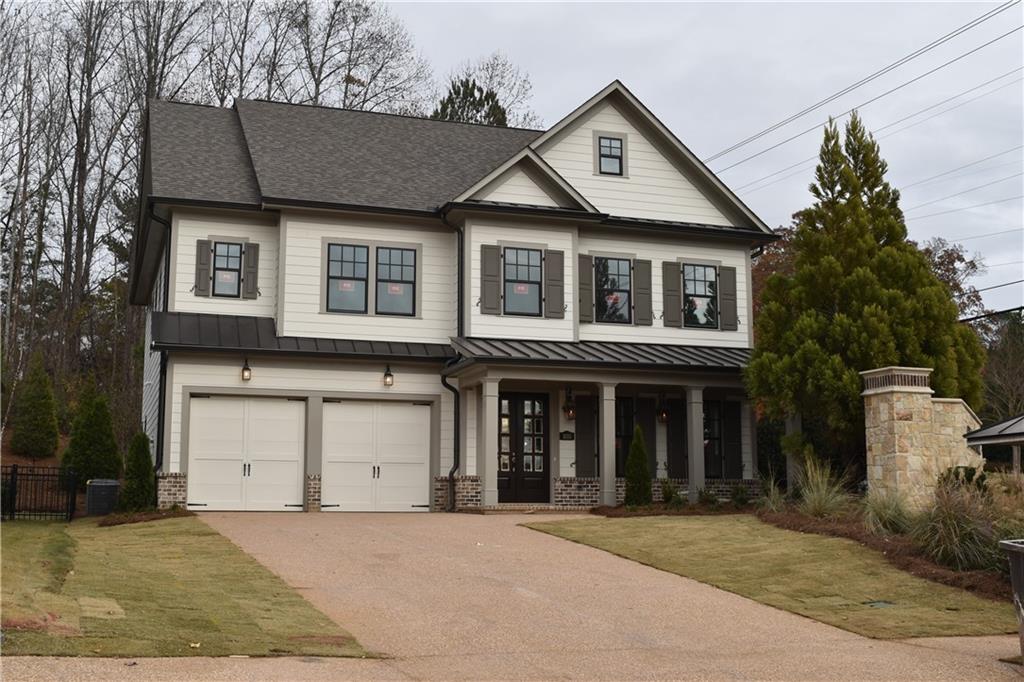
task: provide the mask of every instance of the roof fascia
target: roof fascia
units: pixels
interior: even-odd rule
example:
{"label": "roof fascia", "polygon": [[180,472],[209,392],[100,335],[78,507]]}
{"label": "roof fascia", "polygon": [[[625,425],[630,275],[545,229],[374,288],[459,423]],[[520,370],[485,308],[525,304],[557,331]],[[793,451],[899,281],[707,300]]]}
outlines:
{"label": "roof fascia", "polygon": [[406,362],[443,363],[451,359],[455,355],[437,356],[414,356],[390,353],[349,353],[333,351],[289,350],[239,347],[218,347],[194,344],[178,344],[153,341],[150,348],[158,351],[191,352],[205,354],[236,354],[243,353],[250,356],[274,356],[334,358],[399,361]]}

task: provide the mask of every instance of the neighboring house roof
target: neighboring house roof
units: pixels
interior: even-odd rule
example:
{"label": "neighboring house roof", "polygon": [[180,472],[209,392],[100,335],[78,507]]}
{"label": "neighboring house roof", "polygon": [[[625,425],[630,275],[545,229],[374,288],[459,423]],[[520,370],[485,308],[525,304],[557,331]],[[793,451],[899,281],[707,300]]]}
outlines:
{"label": "neighboring house roof", "polygon": [[1024,413],[988,426],[983,427],[969,432],[964,435],[969,445],[1024,443]]}
{"label": "neighboring house roof", "polygon": [[262,317],[174,312],[154,312],[152,319],[152,347],[156,350],[178,350],[245,353],[254,355],[267,353],[293,355],[404,360],[421,360],[446,361],[455,355],[451,347],[445,344],[277,336],[274,318]]}
{"label": "neighboring house roof", "polygon": [[452,346],[464,359],[461,365],[479,362],[484,364],[513,362],[521,364],[550,364],[566,366],[594,366],[670,370],[684,370],[739,371],[749,362],[751,350],[743,348],[731,348],[665,345],[660,344],[586,341],[566,342],[468,337],[452,338]]}

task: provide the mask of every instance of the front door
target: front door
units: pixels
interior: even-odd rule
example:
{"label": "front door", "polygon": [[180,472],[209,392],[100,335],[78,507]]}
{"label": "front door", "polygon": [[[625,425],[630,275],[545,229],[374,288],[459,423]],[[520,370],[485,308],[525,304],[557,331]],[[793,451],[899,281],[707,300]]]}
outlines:
{"label": "front door", "polygon": [[549,438],[548,399],[546,395],[503,393],[499,397],[498,502],[545,503],[549,501]]}

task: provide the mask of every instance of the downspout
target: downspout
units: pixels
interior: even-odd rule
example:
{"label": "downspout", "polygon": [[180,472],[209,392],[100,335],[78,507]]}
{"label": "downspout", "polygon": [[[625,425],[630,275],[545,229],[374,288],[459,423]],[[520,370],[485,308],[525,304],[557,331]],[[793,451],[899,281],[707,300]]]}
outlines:
{"label": "downspout", "polygon": [[[158,471],[162,470],[164,451],[165,413],[166,407],[166,372],[168,360],[168,351],[161,351],[158,396],[158,415],[156,453],[154,470]],[[164,274],[162,310],[166,313],[169,303],[169,276],[171,241],[171,223],[156,214],[151,203],[148,212],[150,219],[164,226],[167,236],[164,251]]]}
{"label": "downspout", "polygon": [[[455,489],[455,475],[459,468],[461,451],[460,416],[461,396],[459,390],[450,384],[446,375],[441,373],[441,384],[452,393],[454,406],[453,413],[454,420],[453,427],[454,442],[453,447],[453,464],[448,475],[448,501],[445,509],[451,513],[456,510]],[[454,225],[448,221],[446,213],[441,213],[441,220],[447,226],[455,230],[457,238],[457,336],[461,337],[464,333],[464,309],[463,302],[464,294],[463,271],[464,249],[464,229],[460,226]],[[454,357],[445,364],[445,369],[458,361],[458,357]]]}

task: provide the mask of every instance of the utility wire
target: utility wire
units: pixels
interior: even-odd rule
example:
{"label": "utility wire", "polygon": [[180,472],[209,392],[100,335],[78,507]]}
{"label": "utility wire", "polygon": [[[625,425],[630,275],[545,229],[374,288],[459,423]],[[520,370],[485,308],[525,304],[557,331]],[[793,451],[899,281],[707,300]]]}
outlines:
{"label": "utility wire", "polygon": [[957,320],[962,323],[975,321],[1012,313],[1024,311],[1024,306],[1013,308],[988,313],[968,318]]}
{"label": "utility wire", "polygon": [[[863,102],[836,116],[830,118],[841,118],[853,112],[920,80],[969,56],[1021,30],[1024,25],[1015,28],[964,53],[905,82]],[[714,172],[720,173],[727,171],[812,132],[818,130],[829,122],[825,121],[761,150]]]}
{"label": "utility wire", "polygon": [[905,222],[938,216],[971,209],[981,207],[1017,200],[1024,198],[1024,195],[1019,195],[1017,196],[1011,197],[973,205],[919,216],[915,216],[905,219]]}
{"label": "utility wire", "polygon": [[952,194],[919,204],[909,208],[904,209],[904,213],[911,211],[949,199],[981,189],[1024,175],[1024,172],[1020,172],[995,180]]}
{"label": "utility wire", "polygon": [[965,292],[956,296],[958,298],[974,293],[978,293],[1013,285],[1015,284],[1024,283],[1024,279],[1021,279],[1013,281],[977,289],[973,289],[972,291]]}
{"label": "utility wire", "polygon": [[1024,148],[1024,145],[1017,146],[978,160],[968,163],[929,177],[903,186],[899,188],[901,191],[918,185],[926,183],[950,174],[956,171],[977,165],[978,164],[1020,149]]}
{"label": "utility wire", "polygon": [[881,136],[877,139],[884,139],[924,123],[938,116],[940,116],[966,105],[974,101],[995,93],[1023,80],[1024,78],[1019,78],[991,90],[964,101],[932,115]]}
{"label": "utility wire", "polygon": [[1024,231],[1024,228],[1014,228],[1014,229],[999,231],[978,235],[974,235],[957,238],[941,238],[950,243],[959,242],[995,236],[1019,232]]}
{"label": "utility wire", "polygon": [[1010,261],[1001,263],[986,265],[985,264],[985,268],[991,268],[1007,266],[1020,264],[1024,264],[1024,260],[1018,260],[1016,261]]}
{"label": "utility wire", "polygon": [[1017,4],[1021,0],[1012,0],[997,7],[894,62],[829,96],[749,137],[726,148],[708,157],[704,162],[708,163],[752,142],[795,120],[880,77],[973,28]]}

